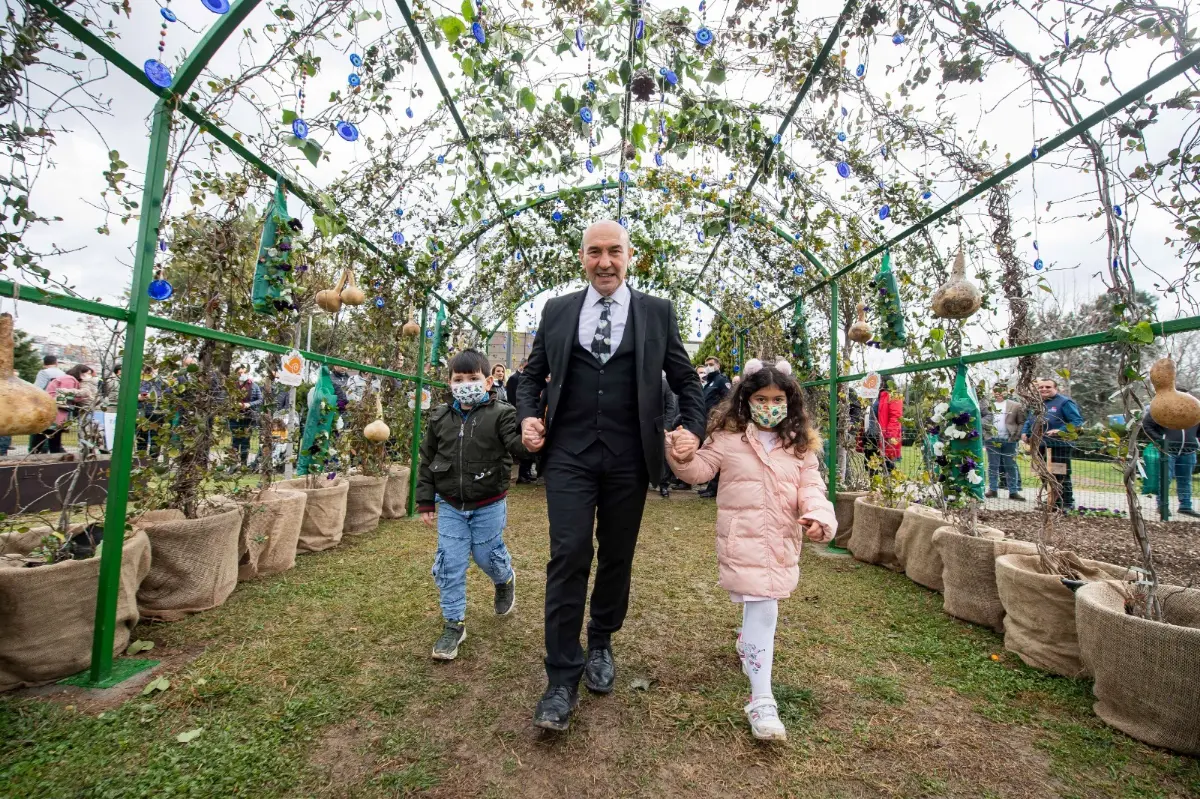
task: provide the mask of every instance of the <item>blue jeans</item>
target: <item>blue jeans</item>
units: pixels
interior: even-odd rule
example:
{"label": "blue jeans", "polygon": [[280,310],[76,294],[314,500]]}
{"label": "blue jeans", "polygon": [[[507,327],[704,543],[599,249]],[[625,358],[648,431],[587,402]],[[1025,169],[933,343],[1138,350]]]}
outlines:
{"label": "blue jeans", "polygon": [[1019,470],[1015,458],[1018,443],[999,440],[986,441],[986,447],[988,459],[988,485],[991,492],[998,492],[1000,468],[1004,469],[1006,476],[1009,494],[1019,493],[1021,487]]}
{"label": "blue jeans", "polygon": [[449,621],[462,621],[466,616],[466,576],[471,557],[495,584],[505,584],[513,575],[510,556],[502,537],[507,519],[507,507],[505,499],[473,511],[460,511],[439,499],[437,507],[438,547],[432,573],[440,594],[440,602],[444,618]]}
{"label": "blue jeans", "polygon": [[[1192,479],[1194,470],[1197,463],[1197,452],[1181,454],[1171,455],[1167,457],[1165,466],[1168,470],[1168,474],[1174,476],[1175,480],[1180,510],[1192,510]],[[1160,495],[1158,501],[1160,510],[1166,498]]]}

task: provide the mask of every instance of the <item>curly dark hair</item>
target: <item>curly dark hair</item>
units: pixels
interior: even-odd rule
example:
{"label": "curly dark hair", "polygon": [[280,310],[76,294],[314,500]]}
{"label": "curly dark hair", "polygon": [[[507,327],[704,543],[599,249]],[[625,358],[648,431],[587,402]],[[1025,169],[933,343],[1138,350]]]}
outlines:
{"label": "curly dark hair", "polygon": [[775,429],[781,439],[785,449],[793,449],[797,455],[820,448],[820,439],[813,427],[804,401],[803,392],[795,379],[790,375],[780,371],[772,365],[765,365],[760,369],[741,379],[727,397],[713,412],[708,429],[709,437],[718,431],[744,433],[751,420],[750,409],[750,398],[762,388],[772,386],[781,389],[787,397],[787,416]]}

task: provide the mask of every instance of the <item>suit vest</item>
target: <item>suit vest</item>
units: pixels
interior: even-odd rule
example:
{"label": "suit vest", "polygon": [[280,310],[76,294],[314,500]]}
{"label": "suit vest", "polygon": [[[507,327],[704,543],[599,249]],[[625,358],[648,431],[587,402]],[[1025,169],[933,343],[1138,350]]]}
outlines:
{"label": "suit vest", "polygon": [[572,330],[573,343],[561,395],[550,434],[556,445],[578,455],[598,440],[615,456],[630,453],[640,460],[642,456],[637,391],[633,323],[626,326],[620,346],[603,366],[593,354],[578,343],[577,332]]}

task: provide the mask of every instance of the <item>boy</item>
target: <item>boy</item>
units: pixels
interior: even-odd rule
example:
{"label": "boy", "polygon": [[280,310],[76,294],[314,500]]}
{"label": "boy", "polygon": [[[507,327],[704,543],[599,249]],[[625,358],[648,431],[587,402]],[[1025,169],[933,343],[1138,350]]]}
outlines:
{"label": "boy", "polygon": [[516,408],[495,399],[488,361],[478,351],[466,350],[452,357],[449,366],[452,401],[436,408],[430,416],[420,453],[417,505],[424,524],[431,526],[437,518],[438,547],[432,572],[440,597],[445,626],[431,653],[435,660],[455,660],[459,646],[465,638],[466,576],[471,556],[495,585],[494,612],[501,617],[512,612],[515,605],[515,576],[502,535],[507,519],[506,495],[513,459],[532,457],[522,444],[516,422]]}

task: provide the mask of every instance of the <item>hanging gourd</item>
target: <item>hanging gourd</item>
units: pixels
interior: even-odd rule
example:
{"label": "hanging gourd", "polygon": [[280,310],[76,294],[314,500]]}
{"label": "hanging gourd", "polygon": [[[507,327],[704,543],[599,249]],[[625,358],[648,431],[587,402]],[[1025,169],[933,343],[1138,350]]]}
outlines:
{"label": "hanging gourd", "polygon": [[1150,379],[1156,393],[1150,404],[1150,416],[1161,427],[1172,430],[1183,430],[1200,424],[1200,400],[1189,394],[1177,391],[1175,384],[1176,378],[1176,366],[1170,358],[1164,358],[1155,362],[1150,371]]}
{"label": "hanging gourd", "polygon": [[341,290],[340,295],[341,302],[350,306],[361,306],[365,301],[365,294],[361,289],[357,287],[354,274],[352,269],[346,268],[343,275],[344,288]]}
{"label": "hanging gourd", "polygon": [[375,397],[376,401],[376,419],[364,427],[363,434],[366,439],[374,443],[380,443],[386,441],[390,436],[390,427],[382,420],[382,408],[380,395],[377,393]]}
{"label": "hanging gourd", "polygon": [[980,289],[966,278],[964,251],[960,240],[960,246],[954,262],[950,278],[934,293],[931,304],[933,312],[936,317],[948,319],[964,319],[969,317],[981,308],[982,296]]}
{"label": "hanging gourd", "polygon": [[346,273],[344,270],[334,289],[326,289],[318,292],[315,299],[318,306],[323,310],[329,313],[336,313],[340,310],[343,303],[341,292],[345,286],[346,278]]}
{"label": "hanging gourd", "polygon": [[0,435],[6,436],[43,433],[54,421],[57,413],[56,401],[48,394],[16,376],[13,369],[13,317],[6,313],[0,315]]}
{"label": "hanging gourd", "polygon": [[890,264],[890,250],[885,250],[882,260],[880,270],[869,285],[875,292],[875,308],[881,323],[879,332],[875,340],[875,345],[882,349],[891,349],[903,347],[907,341],[907,337],[896,278]]}
{"label": "hanging gourd", "polygon": [[850,326],[847,335],[850,340],[861,344],[865,344],[871,340],[873,335],[873,331],[866,318],[866,305],[860,305],[857,310],[857,321]]}
{"label": "hanging gourd", "polygon": [[402,326],[402,335],[406,338],[413,338],[420,334],[420,326],[411,318]]}

